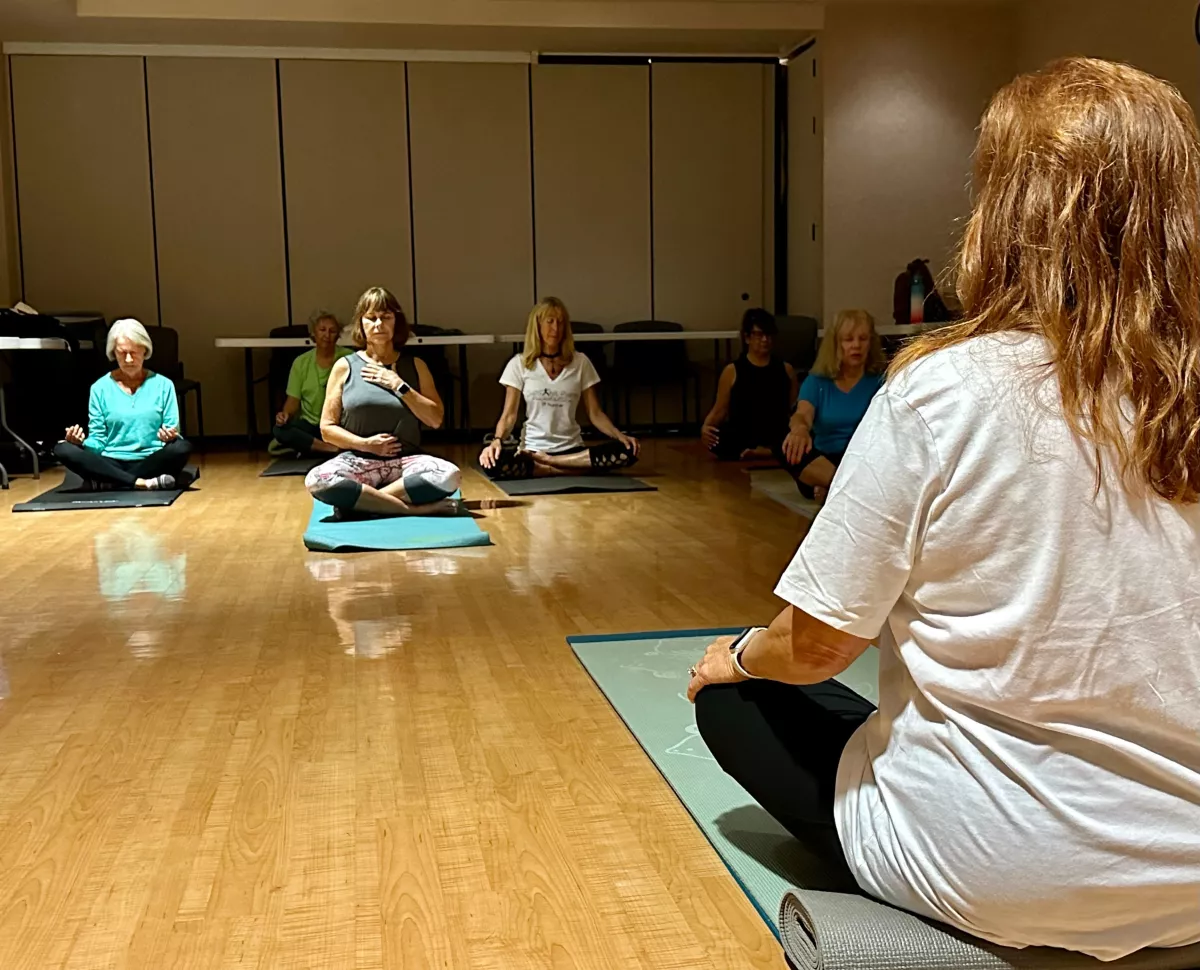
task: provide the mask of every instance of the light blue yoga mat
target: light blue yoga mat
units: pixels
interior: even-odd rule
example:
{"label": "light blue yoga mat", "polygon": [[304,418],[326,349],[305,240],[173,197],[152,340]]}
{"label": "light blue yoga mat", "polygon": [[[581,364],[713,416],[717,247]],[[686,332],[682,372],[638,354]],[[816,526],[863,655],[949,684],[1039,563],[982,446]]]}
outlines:
{"label": "light blue yoga mat", "polygon": [[335,521],[333,508],[314,500],[313,509],[303,540],[308,549],[318,551],[369,551],[430,549],[490,545],[489,534],[478,527],[473,517],[465,512],[457,516],[418,516],[384,517]]}
{"label": "light blue yoga mat", "polygon": [[[693,705],[686,699],[689,666],[697,662],[713,637],[740,632],[739,628],[568,637],[569,645],[699,825],[777,937],[779,905],[785,891],[793,887],[848,890],[854,887],[832,884],[820,857],[790,834],[749,797],[745,790],[720,769],[697,732]],[[875,703],[878,696],[877,651],[872,647],[836,680]]]}

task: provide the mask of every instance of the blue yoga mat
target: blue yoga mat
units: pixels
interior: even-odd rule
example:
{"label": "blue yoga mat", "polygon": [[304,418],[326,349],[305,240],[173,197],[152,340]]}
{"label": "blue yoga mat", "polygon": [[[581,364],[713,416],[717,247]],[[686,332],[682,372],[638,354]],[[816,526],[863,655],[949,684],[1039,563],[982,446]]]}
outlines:
{"label": "blue yoga mat", "polygon": [[488,533],[480,529],[472,516],[466,513],[456,516],[426,516],[388,517],[335,521],[333,508],[314,500],[313,509],[303,540],[307,549],[319,551],[365,551],[427,549],[489,545],[491,541]]}
{"label": "blue yoga mat", "polygon": [[[740,885],[778,937],[779,905],[785,891],[795,886],[842,890],[853,887],[832,885],[823,859],[785,830],[718,766],[697,731],[693,705],[686,699],[689,666],[697,662],[712,639],[744,628],[655,632],[567,638],[574,652],[701,828]],[[870,700],[877,701],[877,651],[872,647],[836,680]]]}

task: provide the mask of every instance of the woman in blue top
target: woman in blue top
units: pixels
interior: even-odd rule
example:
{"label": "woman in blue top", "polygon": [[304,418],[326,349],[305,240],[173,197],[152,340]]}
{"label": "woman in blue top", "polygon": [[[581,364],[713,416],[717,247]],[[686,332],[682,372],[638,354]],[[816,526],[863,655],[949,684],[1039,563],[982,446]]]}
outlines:
{"label": "woman in blue top", "polygon": [[107,336],[106,349],[108,359],[116,361],[116,369],[96,381],[90,389],[87,434],[78,424],[66,429],[65,440],[54,447],[54,455],[63,466],[79,475],[90,487],[129,489],[171,489],[191,484],[184,470],[191,447],[180,435],[178,406],[173,383],[166,377],[146,369],[143,363],[151,357],[153,349],[150,337],[140,322],[125,318],[114,323]]}
{"label": "woman in blue top", "polygon": [[812,370],[803,383],[783,446],[784,454],[803,493],[808,497],[823,501],[847,447],[871,400],[882,385],[886,361],[872,316],[866,310],[847,310],[839,313],[833,326],[827,330]]}

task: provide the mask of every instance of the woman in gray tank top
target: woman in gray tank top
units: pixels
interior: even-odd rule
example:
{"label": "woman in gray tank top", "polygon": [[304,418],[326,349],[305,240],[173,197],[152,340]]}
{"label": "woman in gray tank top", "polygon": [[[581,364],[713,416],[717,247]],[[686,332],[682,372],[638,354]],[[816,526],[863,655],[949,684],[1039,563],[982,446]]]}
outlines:
{"label": "woman in gray tank top", "polygon": [[420,426],[440,427],[445,411],[426,363],[401,351],[408,337],[408,326],[398,300],[385,288],[373,287],[361,295],[350,323],[357,352],[336,362],[330,375],[320,427],[323,440],[342,450],[338,455],[309,472],[305,485],[315,498],[343,512],[351,510],[380,515],[453,515],[459,512],[459,503],[451,497],[459,487],[460,469],[449,461],[420,452]]}

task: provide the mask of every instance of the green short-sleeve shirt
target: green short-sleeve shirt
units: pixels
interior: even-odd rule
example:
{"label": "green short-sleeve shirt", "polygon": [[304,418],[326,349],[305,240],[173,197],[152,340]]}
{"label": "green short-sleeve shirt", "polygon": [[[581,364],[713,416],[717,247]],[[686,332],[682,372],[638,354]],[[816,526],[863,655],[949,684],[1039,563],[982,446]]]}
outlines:
{"label": "green short-sleeve shirt", "polygon": [[[324,402],[327,384],[332,368],[318,368],[315,348],[300,355],[292,364],[286,390],[287,396],[299,399],[301,405],[300,414],[303,420],[315,425],[319,424]],[[352,354],[352,349],[339,346],[336,350],[334,362],[342,357]]]}

